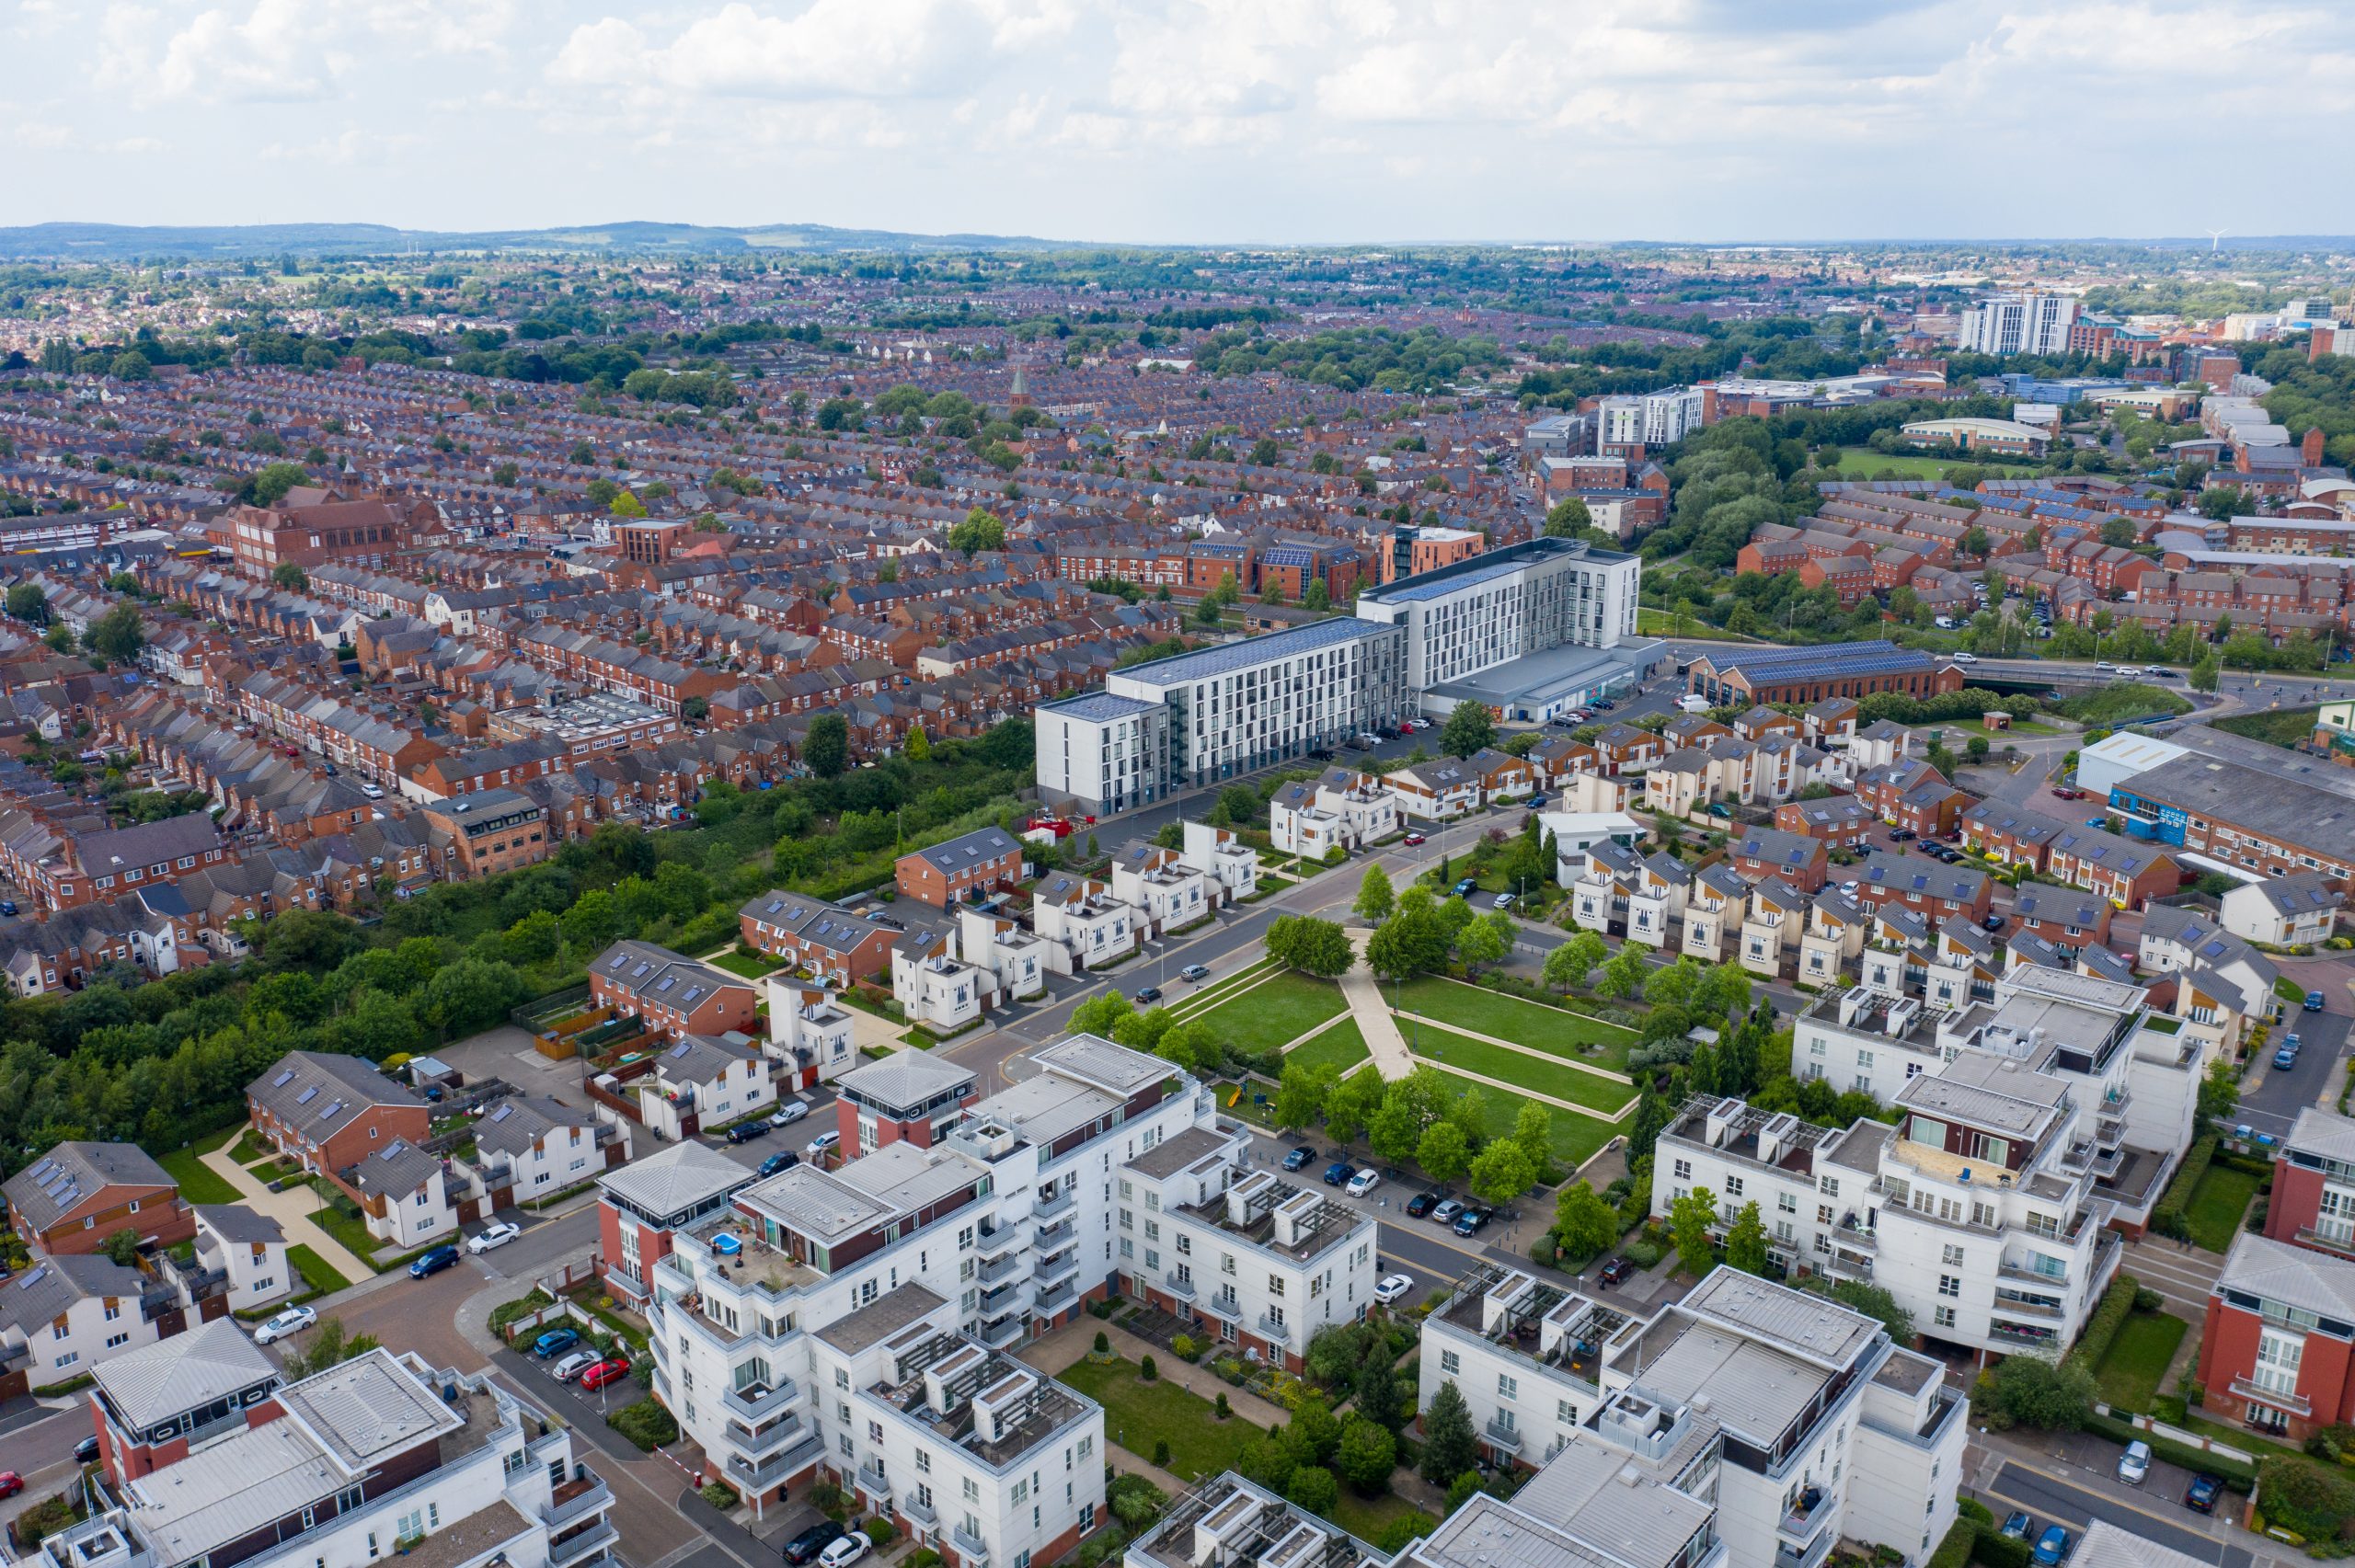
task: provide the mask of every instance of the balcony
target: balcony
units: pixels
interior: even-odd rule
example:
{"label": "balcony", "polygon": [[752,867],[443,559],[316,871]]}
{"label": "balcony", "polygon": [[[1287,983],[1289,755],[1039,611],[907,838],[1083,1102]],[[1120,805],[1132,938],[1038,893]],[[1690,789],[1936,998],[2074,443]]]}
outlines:
{"label": "balcony", "polygon": [[1999,1276],[2053,1289],[2065,1289],[2068,1284],[2066,1274],[2046,1274],[2005,1261],[1998,1263]]}
{"label": "balcony", "polygon": [[2285,1393],[2268,1389],[2245,1377],[2234,1377],[2228,1385],[2232,1393],[2301,1416],[2310,1415],[2312,1411],[2311,1402],[2294,1392]]}
{"label": "balcony", "polygon": [[1502,1424],[1499,1419],[1492,1418],[1484,1425],[1483,1436],[1492,1448],[1505,1453],[1517,1454],[1521,1449],[1522,1439],[1522,1435],[1516,1427]]}
{"label": "balcony", "polygon": [[805,1428],[798,1414],[791,1414],[764,1429],[757,1430],[733,1420],[727,1424],[727,1436],[745,1455],[755,1458],[773,1453],[796,1440]]}
{"label": "balcony", "polygon": [[1068,1280],[1051,1285],[1040,1287],[1034,1299],[1034,1312],[1042,1315],[1051,1315],[1063,1310],[1076,1301],[1078,1293],[1074,1284]]}
{"label": "balcony", "polygon": [[988,1546],[982,1539],[970,1533],[961,1525],[950,1531],[949,1543],[959,1561],[969,1568],[988,1568],[990,1557]]}
{"label": "balcony", "polygon": [[1262,1314],[1254,1323],[1254,1332],[1273,1344],[1287,1345],[1291,1344],[1291,1331],[1285,1323],[1267,1314]]}
{"label": "balcony", "polygon": [[1042,1227],[1036,1236],[1037,1248],[1042,1252],[1050,1252],[1076,1239],[1075,1220],[1065,1219],[1052,1225]]}
{"label": "balcony", "polygon": [[728,1412],[752,1425],[773,1418],[787,1410],[798,1399],[798,1385],[790,1378],[782,1378],[774,1387],[758,1382],[723,1394],[723,1403]]}
{"label": "balcony", "polygon": [[938,1517],[936,1511],[932,1505],[913,1496],[899,1502],[899,1512],[918,1526],[929,1528],[937,1527]]}
{"label": "balcony", "polygon": [[727,1477],[742,1490],[760,1491],[784,1483],[794,1474],[812,1462],[823,1448],[813,1430],[805,1427],[800,1429],[800,1438],[777,1453],[756,1461],[741,1455],[730,1456],[726,1466]]}
{"label": "balcony", "polygon": [[[1850,1257],[1836,1253],[1822,1261],[1825,1271],[1838,1277],[1866,1282],[1869,1282],[1873,1277],[1874,1259],[1867,1257]],[[1841,1244],[1846,1244],[1844,1237]]]}
{"label": "balcony", "polygon": [[1242,1312],[1238,1299],[1230,1293],[1215,1295],[1203,1299],[1200,1304],[1203,1310],[1222,1319],[1239,1325],[1242,1321]]}
{"label": "balcony", "polygon": [[1185,1278],[1175,1273],[1165,1276],[1165,1287],[1173,1297],[1184,1299],[1192,1299],[1196,1294],[1195,1287],[1189,1278]]}
{"label": "balcony", "polygon": [[1042,1286],[1076,1274],[1079,1265],[1079,1249],[1072,1245],[1051,1256],[1041,1256],[1038,1262],[1034,1276],[1035,1282]]}
{"label": "balcony", "polygon": [[1818,1568],[1825,1561],[1837,1539],[1836,1534],[1825,1533],[1816,1539],[1813,1544],[1802,1550],[1795,1550],[1790,1546],[1778,1542],[1773,1568]]}
{"label": "balcony", "polygon": [[1993,1304],[1996,1310],[2059,1320],[2065,1316],[2060,1304],[1998,1293]]}
{"label": "balcony", "polygon": [[585,1562],[592,1557],[610,1550],[618,1543],[618,1532],[610,1523],[602,1520],[572,1536],[560,1540],[551,1540],[547,1549],[548,1568],[563,1568]]}
{"label": "balcony", "polygon": [[1021,1299],[1020,1291],[1030,1282],[1022,1276],[1003,1280],[982,1290],[977,1299],[983,1316],[991,1316],[1017,1308]]}
{"label": "balcony", "polygon": [[551,1507],[543,1514],[543,1522],[552,1534],[577,1520],[609,1507],[614,1500],[613,1494],[603,1480],[592,1473],[578,1480],[568,1482],[553,1490]]}
{"label": "balcony", "polygon": [[981,1266],[978,1271],[978,1280],[985,1288],[1016,1276],[1020,1273],[1019,1262],[1009,1248],[1007,1253]]}
{"label": "balcony", "polygon": [[2053,1350],[2059,1348],[2059,1338],[2055,1331],[1996,1321],[1991,1323],[1990,1337],[1997,1343],[2040,1350]]}
{"label": "balcony", "polygon": [[1838,1510],[1836,1499],[1817,1487],[1809,1486],[1802,1494],[1799,1503],[1778,1521],[1777,1539],[1795,1552],[1803,1551],[1828,1534],[1826,1527]]}
{"label": "balcony", "polygon": [[1057,1189],[1051,1195],[1035,1198],[1032,1213],[1032,1219],[1044,1222],[1070,1213],[1075,1208],[1075,1185],[1067,1185]]}
{"label": "balcony", "polygon": [[983,1322],[978,1335],[981,1343],[989,1348],[1002,1350],[1017,1342],[1024,1332],[1025,1319],[1017,1311],[993,1322]]}
{"label": "balcony", "polygon": [[891,1500],[892,1494],[887,1472],[880,1465],[871,1459],[860,1466],[856,1473],[857,1486],[879,1505]]}
{"label": "balcony", "polygon": [[1021,1226],[1009,1223],[983,1232],[979,1239],[976,1250],[977,1256],[983,1259],[1005,1256],[1019,1250],[1026,1242]]}

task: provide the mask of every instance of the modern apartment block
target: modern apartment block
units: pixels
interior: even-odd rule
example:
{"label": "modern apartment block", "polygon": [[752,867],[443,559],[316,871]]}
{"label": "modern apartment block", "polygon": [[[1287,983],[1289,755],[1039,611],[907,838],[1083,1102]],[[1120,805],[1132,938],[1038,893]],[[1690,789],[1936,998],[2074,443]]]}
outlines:
{"label": "modern apartment block", "polygon": [[2244,1233],[2237,1237],[2211,1291],[2201,1333],[2200,1363],[2207,1415],[2298,1442],[2326,1427],[2355,1420],[2355,1262],[2316,1254],[2267,1237]]}
{"label": "modern apartment block", "polygon": [[2355,1260],[2355,1120],[2318,1105],[2303,1108],[2276,1154],[2274,1181],[2262,1233],[2276,1241]]}
{"label": "modern apartment block", "polygon": [[1376,727],[1395,727],[1408,710],[1404,635],[1378,622],[1344,616],[1117,670],[1102,691],[1039,707],[1033,715],[1041,798],[1074,800],[1088,812],[1109,812],[1149,804],[1179,790],[1206,787],[1308,754]]}
{"label": "modern apartment block", "polygon": [[[1095,1406],[1003,1358],[1001,1353],[1071,1320],[1121,1273],[1135,1273],[1148,1231],[1140,1183],[1223,1207],[1223,1187],[1250,1181],[1245,1133],[1219,1120],[1212,1095],[1165,1062],[1092,1036],[1074,1036],[1032,1053],[1033,1075],[989,1098],[971,1103],[973,1081],[926,1059],[872,1064],[842,1080],[858,1136],[844,1138],[849,1161],[832,1172],[803,1165],[742,1186],[715,1169],[640,1202],[631,1167],[606,1178],[608,1198],[641,1220],[635,1245],[651,1297],[656,1392],[730,1482],[764,1505],[821,1468],[961,1567],[1051,1560],[1101,1510],[1103,1418]],[[1354,1242],[1325,1220],[1316,1245],[1288,1244],[1285,1333],[1265,1331],[1272,1286],[1233,1327],[1233,1339],[1296,1356],[1327,1299],[1361,1310],[1375,1277],[1369,1223]],[[1271,1216],[1254,1213],[1236,1230],[1164,1210],[1150,1223],[1186,1228],[1208,1279],[1215,1239],[1256,1275],[1277,1245]],[[656,1235],[644,1227],[659,1209],[684,1219]]]}
{"label": "modern apartment block", "polygon": [[1677,387],[1644,394],[1607,395],[1599,400],[1594,415],[1597,447],[1605,452],[1656,449],[1679,441],[1704,425],[1708,395],[1699,387]]}
{"label": "modern apartment block", "polygon": [[[1421,1364],[1423,1404],[1451,1381],[1467,1401],[1483,1446],[1496,1461],[1536,1470],[1507,1505],[1481,1497],[1452,1517],[1408,1555],[1426,1562],[1473,1564],[1498,1562],[1510,1528],[1533,1521],[1532,1544],[1550,1563],[1636,1562],[1678,1568],[1720,1561],[1729,1568],[1817,1568],[1841,1539],[1893,1546],[1919,1561],[1952,1523],[1968,1429],[1968,1403],[1946,1386],[1937,1361],[1893,1344],[1881,1325],[1830,1300],[1720,1266],[1680,1302],[1640,1320],[1521,1270],[1485,1265],[1462,1280],[1451,1299],[1425,1321]],[[1486,1545],[1465,1532],[1486,1528]]]}
{"label": "modern apartment block", "polygon": [[2070,332],[2079,306],[2075,297],[2035,291],[1993,293],[1961,313],[1959,346],[1963,351],[1996,355],[2023,354],[2057,355],[2068,352]]}
{"label": "modern apartment block", "polygon": [[1405,629],[1407,685],[1419,697],[1439,687],[1546,650],[1571,646],[1609,649],[1635,637],[1641,561],[1631,554],[1592,549],[1580,542],[1540,537],[1361,592],[1355,607],[1359,617]]}
{"label": "modern apartment block", "polygon": [[90,1516],[43,1539],[38,1550],[45,1568],[357,1568],[407,1555],[463,1564],[501,1562],[512,1568],[601,1568],[616,1562],[610,1489],[574,1457],[571,1435],[484,1374],[464,1374],[379,1347],[293,1383],[232,1325],[220,1322],[109,1363],[89,1395],[102,1455]]}

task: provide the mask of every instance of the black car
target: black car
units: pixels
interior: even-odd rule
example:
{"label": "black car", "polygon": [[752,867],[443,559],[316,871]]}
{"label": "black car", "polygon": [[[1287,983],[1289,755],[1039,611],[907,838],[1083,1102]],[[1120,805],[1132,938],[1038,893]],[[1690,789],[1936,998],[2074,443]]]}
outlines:
{"label": "black car", "polygon": [[1331,749],[1319,747],[1311,749],[1308,754],[1312,759],[1329,761],[1335,760],[1336,754]]}
{"label": "black car", "polygon": [[726,1130],[725,1138],[730,1144],[740,1144],[767,1136],[771,1129],[770,1120],[765,1116],[741,1122]]}
{"label": "black car", "polygon": [[1599,1275],[1600,1283],[1606,1288],[1616,1287],[1634,1276],[1637,1270],[1631,1259],[1622,1255],[1612,1259],[1604,1265]]}
{"label": "black car", "polygon": [[1150,1005],[1160,1002],[1163,996],[1162,990],[1157,986],[1146,986],[1136,992],[1133,1001],[1140,1005]]}
{"label": "black car", "polygon": [[1998,933],[2004,930],[2007,922],[2006,917],[2000,914],[1991,914],[1982,921],[1983,928],[1992,933]]}
{"label": "black car", "polygon": [[1484,1207],[1473,1207],[1466,1208],[1457,1216],[1452,1228],[1456,1235],[1467,1237],[1475,1235],[1488,1224],[1493,1211]]}
{"label": "black car", "polygon": [[96,1462],[99,1457],[100,1444],[98,1436],[94,1434],[77,1443],[72,1452],[75,1463],[86,1464]]}
{"label": "black car", "polygon": [[1311,1146],[1298,1146],[1287,1152],[1281,1162],[1282,1168],[1289,1172],[1296,1172],[1304,1168],[1307,1164],[1317,1157],[1317,1151]]}
{"label": "black car", "polygon": [[1891,830],[1889,836],[1892,842],[1903,842],[1914,840],[1916,835],[1913,830],[1900,828]]}
{"label": "black car", "polygon": [[2223,1484],[2215,1477],[2204,1474],[2195,1474],[2189,1482],[2184,1497],[2185,1505],[2204,1514],[2213,1514]]}
{"label": "black car", "polygon": [[830,1542],[846,1536],[847,1532],[841,1524],[827,1519],[809,1528],[790,1539],[783,1549],[785,1562],[798,1568],[813,1562]]}
{"label": "black car", "polygon": [[765,1159],[758,1169],[757,1173],[760,1178],[771,1177],[799,1163],[799,1155],[791,1150],[773,1154]]}
{"label": "black car", "polygon": [[1440,1194],[1426,1191],[1416,1194],[1407,1204],[1406,1212],[1409,1217],[1421,1218],[1428,1214],[1440,1201]]}

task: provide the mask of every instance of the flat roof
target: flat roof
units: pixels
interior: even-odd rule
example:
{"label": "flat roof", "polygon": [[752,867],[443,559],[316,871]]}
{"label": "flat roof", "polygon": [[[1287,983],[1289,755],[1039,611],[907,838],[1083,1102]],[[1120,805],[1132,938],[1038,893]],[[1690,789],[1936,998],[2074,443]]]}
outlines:
{"label": "flat roof", "polygon": [[1337,617],[1115,670],[1115,678],[1141,685],[1164,687],[1206,679],[1338,645],[1396,634],[1396,627],[1351,616]]}
{"label": "flat roof", "polygon": [[1617,565],[1636,558],[1628,553],[1592,548],[1578,541],[1539,538],[1449,563],[1383,586],[1360,590],[1360,601],[1374,602],[1420,602],[1534,567],[1567,561],[1582,561],[1603,566]]}
{"label": "flat roof", "polygon": [[1620,679],[1632,679],[1664,649],[1658,639],[1631,640],[1609,648],[1570,643],[1525,654],[1460,679],[1431,687],[1430,694],[1447,699],[1481,701],[1491,704],[1541,701],[1558,692]]}

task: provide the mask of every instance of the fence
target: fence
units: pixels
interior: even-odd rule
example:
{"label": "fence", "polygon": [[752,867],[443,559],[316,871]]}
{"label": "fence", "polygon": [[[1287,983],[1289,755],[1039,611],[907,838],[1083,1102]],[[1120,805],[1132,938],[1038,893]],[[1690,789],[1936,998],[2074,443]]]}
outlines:
{"label": "fence", "polygon": [[2206,1451],[2224,1460],[2253,1468],[2260,1462],[2257,1455],[2243,1451],[2198,1433],[2178,1428],[2160,1422],[2153,1417],[2112,1407],[2106,1407],[2109,1415],[2154,1436],[2179,1446]]}

